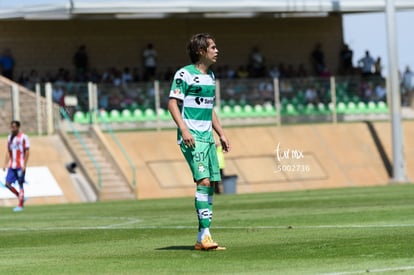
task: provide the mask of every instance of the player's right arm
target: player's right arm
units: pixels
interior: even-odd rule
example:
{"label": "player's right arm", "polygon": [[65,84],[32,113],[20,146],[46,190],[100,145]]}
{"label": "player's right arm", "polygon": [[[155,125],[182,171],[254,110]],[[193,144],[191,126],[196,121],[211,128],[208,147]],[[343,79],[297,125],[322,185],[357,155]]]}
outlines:
{"label": "player's right arm", "polygon": [[175,98],[170,98],[169,101],[168,105],[168,109],[171,114],[173,119],[180,130],[181,132],[183,141],[186,145],[191,147],[195,145],[195,141],[193,136],[192,135],[189,131],[187,126],[182,118],[180,110],[178,106],[179,100]]}
{"label": "player's right arm", "polygon": [[3,169],[4,172],[8,166],[10,160],[9,151],[8,149],[5,154]]}
{"label": "player's right arm", "polygon": [[178,128],[181,132],[182,138],[182,142],[187,145],[191,147],[195,145],[195,141],[187,126],[182,117],[181,112],[179,105],[183,101],[188,88],[188,73],[185,69],[181,69],[176,72],[171,86],[168,105],[168,109],[172,117]]}

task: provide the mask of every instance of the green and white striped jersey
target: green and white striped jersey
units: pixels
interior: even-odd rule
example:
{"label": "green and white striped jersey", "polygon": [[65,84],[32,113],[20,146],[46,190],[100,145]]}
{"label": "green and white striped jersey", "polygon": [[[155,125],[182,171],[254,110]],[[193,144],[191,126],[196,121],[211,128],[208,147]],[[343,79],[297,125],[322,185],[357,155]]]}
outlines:
{"label": "green and white striped jersey", "polygon": [[[210,69],[206,75],[202,73],[193,65],[188,65],[178,70],[175,75],[171,86],[170,97],[178,99],[183,103],[180,105],[181,111],[181,115],[188,128],[196,140],[208,142],[214,142],[214,139],[212,131],[212,115],[215,96],[215,77],[212,71]],[[181,131],[178,128],[177,137],[179,145],[182,141]]]}

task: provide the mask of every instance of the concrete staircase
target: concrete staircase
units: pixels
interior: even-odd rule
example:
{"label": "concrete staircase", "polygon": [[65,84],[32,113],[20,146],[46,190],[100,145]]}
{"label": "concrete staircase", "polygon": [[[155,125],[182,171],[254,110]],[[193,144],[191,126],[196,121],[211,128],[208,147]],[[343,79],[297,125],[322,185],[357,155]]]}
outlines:
{"label": "concrete staircase", "polygon": [[[79,133],[82,143],[75,135],[71,134],[61,133],[61,135],[66,142],[77,164],[93,187],[97,195],[98,200],[102,201],[117,200],[128,200],[136,198],[135,192],[117,164],[107,149],[93,131]],[[99,174],[97,166],[99,167],[100,173],[100,180],[101,184],[99,184]]]}

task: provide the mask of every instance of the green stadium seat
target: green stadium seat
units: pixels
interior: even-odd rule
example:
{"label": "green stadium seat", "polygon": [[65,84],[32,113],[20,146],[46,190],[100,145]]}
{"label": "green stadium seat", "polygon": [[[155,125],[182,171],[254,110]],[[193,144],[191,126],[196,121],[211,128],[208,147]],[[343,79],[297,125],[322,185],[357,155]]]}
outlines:
{"label": "green stadium seat", "polygon": [[159,108],[157,112],[158,112],[159,119],[162,120],[171,120],[172,118],[172,116],[171,116],[169,111],[165,109],[161,108]]}
{"label": "green stadium seat", "polygon": [[305,108],[305,114],[310,115],[314,115],[318,113],[316,108],[314,104],[310,103],[308,103]]}
{"label": "green stadium seat", "polygon": [[300,103],[301,104],[297,104],[296,107],[296,109],[299,115],[300,114],[304,114],[305,112],[305,105],[304,105]]}
{"label": "green stadium seat", "polygon": [[288,103],[285,108],[283,113],[287,115],[296,115],[298,114],[298,110],[297,112],[295,105],[291,104],[293,103]]}
{"label": "green stadium seat", "polygon": [[155,111],[151,108],[146,108],[144,112],[145,121],[146,120],[156,120],[156,115]]}
{"label": "green stadium seat", "polygon": [[230,99],[229,101],[228,99],[227,105],[230,105],[228,106],[233,107],[237,104],[236,100],[232,99]]}
{"label": "green stadium seat", "polygon": [[265,111],[263,105],[257,104],[254,107],[254,115],[257,116],[265,116]]}
{"label": "green stadium seat", "polygon": [[242,118],[244,114],[243,112],[243,108],[239,105],[235,105],[233,108],[232,116],[235,117],[240,118],[241,116]]}
{"label": "green stadium seat", "polygon": [[134,110],[139,108],[139,107],[138,103],[134,102],[132,103],[131,104],[129,108],[132,113]]}
{"label": "green stadium seat", "polygon": [[274,116],[276,115],[276,111],[275,107],[271,104],[265,104],[264,107],[264,112],[266,116]]}
{"label": "green stadium seat", "polygon": [[123,111],[122,109],[121,116],[121,121],[124,122],[129,122],[133,121],[133,117],[132,112],[128,109],[124,109]]}
{"label": "green stadium seat", "polygon": [[238,105],[242,106],[243,108],[247,103],[246,99],[240,99],[238,103]]}
{"label": "green stadium seat", "polygon": [[353,114],[358,113],[358,109],[357,104],[353,103],[355,102],[350,101],[346,106],[346,110],[345,113],[349,114]]}
{"label": "green stadium seat", "polygon": [[368,101],[367,108],[367,113],[377,113],[377,106],[375,102],[371,101],[369,103]]}
{"label": "green stadium seat", "polygon": [[89,113],[84,113],[81,111],[77,111],[74,113],[73,120],[74,122],[82,124],[86,124],[89,123],[90,117],[89,118]]}
{"label": "green stadium seat", "polygon": [[286,106],[289,102],[289,100],[285,97],[283,97],[280,101],[280,103],[282,107],[286,107]]}
{"label": "green stadium seat", "polygon": [[325,114],[329,113],[329,111],[326,107],[324,103],[320,102],[317,105],[316,109],[317,113],[321,114]]}
{"label": "green stadium seat", "polygon": [[121,120],[121,115],[119,111],[115,109],[113,110],[111,110],[109,114],[109,121],[112,122],[120,122]]}
{"label": "green stadium seat", "polygon": [[140,109],[135,109],[133,112],[132,117],[133,115],[133,120],[136,121],[141,121],[145,120],[144,114],[142,110]]}
{"label": "green stadium seat", "polygon": [[254,115],[254,111],[252,106],[248,104],[244,106],[243,109],[243,116],[246,117],[253,117]]}
{"label": "green stadium seat", "polygon": [[380,113],[388,113],[389,111],[387,104],[383,101],[379,101],[377,104],[377,111]]}
{"label": "green stadium seat", "polygon": [[342,114],[346,112],[347,108],[347,105],[343,102],[338,102],[336,107],[336,111],[338,114]]}
{"label": "green stadium seat", "polygon": [[98,122],[108,122],[109,120],[109,115],[107,111],[105,110],[100,110],[98,113]]}
{"label": "green stadium seat", "polygon": [[354,95],[351,100],[352,101],[357,104],[359,101],[360,103],[360,99],[359,96],[355,95]]}
{"label": "green stadium seat", "polygon": [[357,112],[360,113],[367,113],[368,111],[367,104],[366,106],[365,102],[361,101],[357,103]]}
{"label": "green stadium seat", "polygon": [[228,105],[224,105],[222,108],[221,113],[220,111],[220,116],[224,118],[227,118],[232,116],[232,108]]}

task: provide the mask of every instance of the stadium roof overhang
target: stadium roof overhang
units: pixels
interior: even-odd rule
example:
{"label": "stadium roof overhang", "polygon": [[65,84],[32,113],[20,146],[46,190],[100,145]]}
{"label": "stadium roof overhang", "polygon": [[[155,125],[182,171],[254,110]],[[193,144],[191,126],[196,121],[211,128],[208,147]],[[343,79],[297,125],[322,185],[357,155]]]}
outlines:
{"label": "stadium roof overhang", "polygon": [[[265,0],[213,0],[207,1],[173,0],[131,0],[127,1],[97,0],[0,0],[0,19],[53,20],[61,20],[81,18],[88,19],[128,19],[182,17],[229,18],[245,18],[265,16],[279,17],[325,16],[331,13],[346,13],[381,12],[385,10],[386,0],[380,0]],[[397,10],[414,10],[414,0],[395,0],[395,6]]]}

